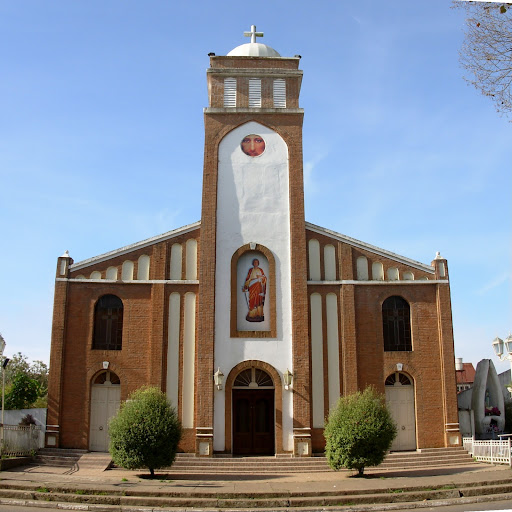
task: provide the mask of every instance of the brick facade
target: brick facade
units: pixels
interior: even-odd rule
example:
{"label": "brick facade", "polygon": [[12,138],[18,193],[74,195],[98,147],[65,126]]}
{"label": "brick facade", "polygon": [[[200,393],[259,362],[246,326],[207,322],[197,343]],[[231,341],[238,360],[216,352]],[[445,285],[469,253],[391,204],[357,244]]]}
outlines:
{"label": "brick facade", "polygon": [[[185,431],[180,450],[209,456],[213,455],[214,417],[215,296],[218,156],[219,144],[229,132],[247,122],[255,121],[280,134],[288,148],[291,255],[292,337],[293,387],[293,414],[292,425],[295,455],[311,455],[311,451],[323,451],[324,442],[321,428],[312,428],[312,384],[310,296],[320,294],[322,333],[327,331],[327,294],[336,295],[339,345],[339,388],[342,395],[373,385],[381,392],[385,390],[384,381],[399,368],[414,380],[417,448],[449,446],[459,442],[450,294],[447,261],[437,257],[430,266],[419,263],[305,222],[302,144],[303,111],[298,107],[302,75],[296,58],[211,57],[208,74],[209,105],[204,114],[205,132],[204,165],[201,223],[76,264],[67,256],[58,259],[56,276],[50,368],[47,445],[86,449],[90,447],[91,389],[95,378],[107,368],[121,379],[121,401],[142,385],[153,385],[165,391],[167,385],[170,295],[177,292],[180,296],[179,317],[178,414],[182,417],[184,397],[181,384],[185,378],[184,353],[185,293],[196,295],[194,382],[194,421]],[[95,304],[102,295],[114,294],[122,300],[124,309],[122,350],[96,350],[92,348]],[[382,320],[382,302],[395,294],[403,298],[410,304],[412,342],[413,350],[406,352],[384,352]],[[275,384],[275,446],[277,452],[289,451],[283,445],[283,392],[280,374],[264,361],[242,361],[230,370],[226,381],[225,451],[229,453],[232,445],[231,392],[233,382],[239,372],[251,365],[269,372]],[[139,257],[144,255],[150,258],[149,280],[121,281],[123,263],[131,260],[137,277]],[[376,282],[372,277],[373,262],[381,262],[385,277],[388,268],[397,269],[399,275],[414,273],[414,279]],[[287,108],[279,110],[272,105],[272,81],[275,77],[286,79]],[[262,80],[262,108],[248,108],[248,78],[254,76]],[[223,108],[225,77],[237,77],[237,108]],[[190,239],[197,242],[197,280],[187,280],[187,243]],[[309,271],[311,255],[307,245],[311,239],[319,243],[320,279],[312,280]],[[181,279],[170,279],[171,247],[175,244],[182,246]],[[328,245],[334,249],[335,279],[326,280],[325,249]],[[366,257],[369,279],[358,279],[357,260]],[[116,267],[118,280],[108,280],[106,272],[109,267]],[[328,367],[327,342],[323,339],[323,369]],[[329,397],[325,392],[322,406],[326,417],[329,409]],[[324,390],[328,389],[329,375],[324,371]],[[267,337],[276,337],[275,318],[273,326]],[[90,279],[91,272],[100,272],[101,279]],[[232,333],[236,326],[228,317]]]}

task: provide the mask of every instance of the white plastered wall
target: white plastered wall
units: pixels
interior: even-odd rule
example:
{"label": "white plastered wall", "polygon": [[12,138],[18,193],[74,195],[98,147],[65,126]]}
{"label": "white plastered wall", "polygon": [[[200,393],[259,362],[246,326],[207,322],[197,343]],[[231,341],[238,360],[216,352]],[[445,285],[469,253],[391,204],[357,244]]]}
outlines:
{"label": "white plastered wall", "polygon": [[[293,373],[292,361],[290,231],[288,147],[277,133],[255,122],[250,122],[230,132],[220,143],[218,169],[215,308],[215,368],[220,368],[226,377],[233,367],[244,360],[261,360],[271,365],[282,375],[288,367]],[[276,267],[275,286],[276,302],[277,338],[230,338],[231,260],[236,250],[251,242],[263,245],[271,251],[275,259]],[[215,391],[214,400],[214,450],[225,450],[225,390]],[[292,393],[283,390],[283,449],[293,450],[292,405]],[[257,134],[265,139],[265,152],[259,156],[253,157],[244,154],[240,147],[241,140],[248,134]],[[283,382],[275,382],[276,387],[281,386]]]}

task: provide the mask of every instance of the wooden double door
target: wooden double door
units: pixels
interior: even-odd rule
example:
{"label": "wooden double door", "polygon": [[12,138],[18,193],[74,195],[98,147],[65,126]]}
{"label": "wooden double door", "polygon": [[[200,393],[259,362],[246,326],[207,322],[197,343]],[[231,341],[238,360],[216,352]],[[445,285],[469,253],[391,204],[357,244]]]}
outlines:
{"label": "wooden double door", "polygon": [[275,455],[274,389],[259,390],[233,389],[233,453],[240,455]]}

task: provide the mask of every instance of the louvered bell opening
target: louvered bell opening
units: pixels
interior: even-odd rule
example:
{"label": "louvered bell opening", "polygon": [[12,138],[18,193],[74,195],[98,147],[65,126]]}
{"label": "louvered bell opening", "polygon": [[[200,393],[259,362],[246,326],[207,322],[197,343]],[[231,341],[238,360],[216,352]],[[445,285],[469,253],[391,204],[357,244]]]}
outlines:
{"label": "louvered bell opening", "polygon": [[261,79],[255,79],[251,78],[249,81],[249,107],[256,108],[261,108]]}
{"label": "louvered bell opening", "polygon": [[224,107],[236,107],[236,78],[226,78],[224,81]]}
{"label": "louvered bell opening", "polygon": [[286,85],[284,79],[275,79],[273,83],[273,88],[274,108],[286,108]]}

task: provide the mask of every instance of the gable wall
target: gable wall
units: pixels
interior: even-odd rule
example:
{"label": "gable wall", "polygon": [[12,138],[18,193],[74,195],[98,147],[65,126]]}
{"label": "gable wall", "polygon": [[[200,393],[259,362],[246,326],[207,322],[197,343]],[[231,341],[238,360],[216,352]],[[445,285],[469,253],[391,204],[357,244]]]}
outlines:
{"label": "gable wall", "polygon": [[[327,417],[332,399],[328,396],[329,380],[327,298],[335,295],[338,306],[339,368],[339,388],[342,396],[372,385],[382,394],[385,390],[384,383],[387,376],[396,371],[397,362],[403,364],[403,371],[413,377],[415,388],[416,411],[418,448],[446,446],[448,434],[444,424],[458,422],[454,412],[455,394],[455,372],[453,364],[453,340],[449,286],[447,280],[440,284],[435,274],[365,249],[360,249],[328,236],[307,230],[308,258],[309,336],[312,344],[312,322],[311,301],[312,295],[320,296],[321,310],[321,326],[316,328],[322,333],[322,371],[316,371],[323,381],[323,400],[324,416]],[[408,300],[411,310],[411,328],[413,351],[384,352],[382,317],[382,302],[394,294]],[[320,254],[320,280],[311,280],[309,241],[314,239],[319,242]],[[328,244],[335,248],[336,274],[337,282],[324,280],[326,275],[324,249]],[[358,282],[356,261],[360,255],[368,258],[369,280]],[[371,267],[374,261],[379,261],[384,265],[385,281],[372,281]],[[324,442],[322,428],[313,428],[313,450],[319,451],[323,450]],[[398,268],[400,277],[399,281],[387,281],[386,269],[391,267]],[[401,281],[404,271],[414,272],[414,281]],[[312,383],[315,387],[315,370],[312,363]]]}
{"label": "gable wall", "polygon": [[[154,385],[166,391],[168,323],[169,315],[169,298],[172,293],[178,293],[181,299],[180,326],[184,323],[184,299],[186,292],[197,295],[198,283],[186,281],[186,241],[192,239],[198,241],[199,233],[198,229],[183,235],[98,262],[84,268],[70,269],[67,280],[58,271],[54,303],[54,322],[52,336],[52,354],[49,384],[49,425],[59,425],[61,447],[89,449],[90,394],[92,382],[97,373],[103,370],[103,361],[109,361],[109,369],[117,374],[121,381],[121,400],[126,399],[130,393],[143,385]],[[92,345],[95,303],[104,294],[116,294],[123,302],[123,333],[122,350],[93,350]],[[183,244],[182,263],[182,284],[178,281],[161,282],[169,277],[170,269],[171,246],[175,243]],[[150,282],[136,282],[138,258],[144,254],[150,255]],[[112,266],[118,267],[118,281],[102,280],[76,279],[79,274],[89,276],[92,271],[101,271],[102,279],[106,278],[106,269]],[[125,282],[121,280],[122,265],[124,261],[131,261],[135,264],[133,281]],[[183,336],[181,331],[179,342],[180,368],[182,368]],[[181,415],[181,393],[178,410]],[[181,383],[182,374],[177,377]]]}

